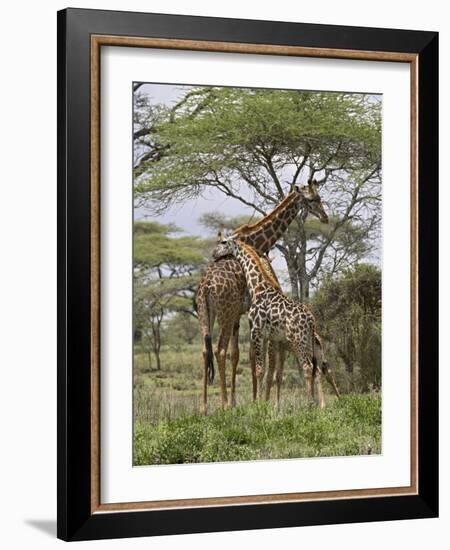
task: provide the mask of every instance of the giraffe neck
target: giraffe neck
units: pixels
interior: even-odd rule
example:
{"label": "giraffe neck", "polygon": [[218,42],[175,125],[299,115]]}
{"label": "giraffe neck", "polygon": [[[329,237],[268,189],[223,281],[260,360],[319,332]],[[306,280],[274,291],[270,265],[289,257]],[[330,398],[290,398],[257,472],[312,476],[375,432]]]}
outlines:
{"label": "giraffe neck", "polygon": [[261,291],[273,288],[279,290],[280,290],[279,284],[276,278],[273,277],[271,270],[267,269],[263,261],[258,255],[256,251],[247,244],[241,241],[237,241],[234,253],[242,268],[245,276],[247,285],[252,301],[254,301],[256,297]]}
{"label": "giraffe neck", "polygon": [[266,272],[273,278],[273,282],[278,290],[282,291],[278,278],[272,266],[270,259],[266,256],[261,256],[260,259]]}
{"label": "giraffe neck", "polygon": [[302,195],[298,192],[294,191],[287,196],[279,205],[261,220],[255,224],[242,226],[235,230],[234,234],[238,236],[239,240],[249,245],[253,248],[261,255],[269,251],[282,236],[285,232],[290,224],[297,215],[303,204],[303,200]]}

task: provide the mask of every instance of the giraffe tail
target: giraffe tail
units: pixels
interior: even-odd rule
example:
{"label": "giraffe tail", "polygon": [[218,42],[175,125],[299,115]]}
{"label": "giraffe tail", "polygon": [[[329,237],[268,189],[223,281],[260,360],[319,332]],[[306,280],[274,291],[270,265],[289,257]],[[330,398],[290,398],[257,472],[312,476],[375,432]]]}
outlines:
{"label": "giraffe tail", "polygon": [[211,335],[207,334],[204,338],[206,351],[206,356],[208,376],[208,384],[211,385],[213,384],[215,373],[213,355],[212,342]]}
{"label": "giraffe tail", "polygon": [[202,333],[204,340],[204,358],[207,375],[208,384],[212,386],[215,376],[214,361],[214,357],[212,345],[212,331],[211,314],[208,293],[203,291],[196,296],[196,305]]}
{"label": "giraffe tail", "polygon": [[312,338],[312,363],[313,365],[312,376],[315,377],[317,372],[319,362],[322,358],[322,349],[320,340],[317,335],[315,331],[313,331]]}
{"label": "giraffe tail", "polygon": [[321,340],[316,332],[314,330],[313,335],[313,377],[316,374],[319,362],[320,362],[321,371],[333,389],[335,393],[338,398],[340,397],[340,393],[335,382],[330,365],[325,359]]}

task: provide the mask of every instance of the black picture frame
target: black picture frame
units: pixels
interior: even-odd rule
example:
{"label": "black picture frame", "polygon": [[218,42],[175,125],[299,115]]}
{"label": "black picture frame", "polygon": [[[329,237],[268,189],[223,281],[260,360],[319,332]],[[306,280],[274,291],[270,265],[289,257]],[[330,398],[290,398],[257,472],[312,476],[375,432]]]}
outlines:
{"label": "black picture frame", "polygon": [[[58,11],[58,427],[58,537],[65,540],[80,540],[267,528],[437,517],[438,511],[438,147],[438,33],[430,32],[184,16],[77,9]],[[413,495],[274,503],[92,513],[91,499],[93,479],[91,453],[91,294],[91,150],[90,146],[91,116],[91,35],[108,35],[287,46],[373,52],[401,52],[416,55],[418,64],[417,134],[418,138],[418,363],[418,403],[418,493]]]}

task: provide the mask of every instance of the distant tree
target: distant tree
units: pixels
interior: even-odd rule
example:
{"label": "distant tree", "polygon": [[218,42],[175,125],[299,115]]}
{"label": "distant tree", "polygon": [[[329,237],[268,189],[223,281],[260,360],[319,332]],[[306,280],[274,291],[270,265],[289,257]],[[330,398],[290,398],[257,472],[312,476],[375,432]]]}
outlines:
{"label": "distant tree", "polygon": [[183,275],[190,275],[204,265],[206,260],[204,252],[205,243],[199,237],[179,235],[183,232],[175,225],[166,225],[153,221],[137,221],[134,225],[134,264],[135,270],[151,278],[176,277]]}
{"label": "distant tree", "polygon": [[211,231],[211,232],[216,233],[220,230],[232,231],[242,225],[257,222],[260,216],[227,216],[220,212],[212,211],[203,214],[200,216],[199,221],[203,226]]}
{"label": "distant tree", "polygon": [[178,350],[182,350],[182,345],[187,344],[192,345],[199,335],[199,326],[197,320],[192,316],[184,312],[177,312],[166,322],[165,331],[168,343],[174,345]]}
{"label": "distant tree", "polygon": [[[381,105],[375,96],[364,94],[240,89],[239,88],[191,88],[174,107],[159,110],[146,124],[143,114],[150,106],[141,105],[141,117],[136,127],[138,132],[149,131],[145,144],[138,142],[144,153],[135,168],[135,196],[137,204],[145,204],[159,214],[172,205],[198,197],[211,187],[251,208],[256,215],[263,216],[285,197],[296,185],[314,177],[321,185],[320,191],[332,222],[327,226],[317,223],[312,234],[301,219],[293,222],[289,231],[277,246],[285,260],[293,297],[308,300],[311,285],[317,284],[321,276],[334,274],[362,259],[375,254],[380,227],[381,205]],[[141,101],[138,91],[135,100]]]}
{"label": "distant tree", "polygon": [[141,341],[148,354],[154,353],[157,369],[161,369],[160,353],[162,341],[162,331],[163,323],[173,312],[182,312],[191,316],[196,316],[193,304],[193,298],[200,274],[200,268],[205,264],[204,245],[202,240],[196,237],[176,236],[181,232],[176,226],[160,224],[152,221],[134,223],[134,308],[135,332],[141,335]]}
{"label": "distant tree", "polygon": [[334,348],[343,362],[353,387],[358,384],[362,390],[367,390],[371,387],[380,388],[381,381],[381,271],[373,266],[365,264],[361,264],[346,270],[340,277],[324,281],[312,298],[311,306],[315,314],[320,333]]}

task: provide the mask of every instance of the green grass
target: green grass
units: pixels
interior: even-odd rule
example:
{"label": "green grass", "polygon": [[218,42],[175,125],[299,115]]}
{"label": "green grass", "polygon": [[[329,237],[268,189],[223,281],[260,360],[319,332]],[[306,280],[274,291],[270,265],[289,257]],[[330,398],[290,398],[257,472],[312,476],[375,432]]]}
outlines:
{"label": "green grass", "polygon": [[300,405],[290,414],[288,408],[282,413],[278,413],[271,403],[259,402],[242,405],[235,409],[217,410],[209,416],[191,415],[154,424],[149,422],[136,422],[134,465],[188,463],[263,459],[359,455],[371,452],[376,454],[381,452],[381,400],[379,394],[343,396],[322,410],[310,405]]}
{"label": "green grass", "polygon": [[381,395],[377,393],[343,395],[339,400],[327,392],[327,383],[323,381],[327,406],[322,410],[307,402],[303,381],[292,365],[286,365],[281,405],[278,411],[274,403],[274,390],[271,402],[253,402],[251,396],[251,376],[245,353],[241,353],[241,358],[237,381],[237,408],[223,410],[220,405],[220,394],[218,380],[208,390],[208,416],[201,415],[201,370],[198,346],[185,346],[181,353],[165,348],[162,354],[162,367],[160,371],[150,370],[143,354],[135,353],[134,390],[134,465],[216,462],[245,460],[357,455],[381,453]]}

